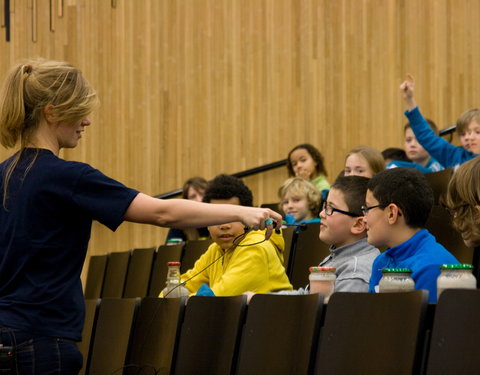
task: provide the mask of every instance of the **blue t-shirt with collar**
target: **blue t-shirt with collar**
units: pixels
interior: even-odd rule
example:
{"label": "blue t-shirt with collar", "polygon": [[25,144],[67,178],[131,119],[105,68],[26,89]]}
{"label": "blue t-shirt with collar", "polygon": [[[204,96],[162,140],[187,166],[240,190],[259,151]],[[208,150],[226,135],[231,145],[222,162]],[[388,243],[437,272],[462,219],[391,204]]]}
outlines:
{"label": "blue t-shirt with collar", "polygon": [[[84,163],[67,161],[59,158],[50,151],[43,149],[26,149],[12,175],[9,183],[6,207],[0,206],[0,325],[16,328],[36,335],[80,340],[84,317],[84,304],[80,276],[90,237],[92,221],[97,220],[114,231],[123,221],[124,214],[138,192],[123,185]],[[0,164],[0,186],[3,192],[4,175],[12,157]]]}

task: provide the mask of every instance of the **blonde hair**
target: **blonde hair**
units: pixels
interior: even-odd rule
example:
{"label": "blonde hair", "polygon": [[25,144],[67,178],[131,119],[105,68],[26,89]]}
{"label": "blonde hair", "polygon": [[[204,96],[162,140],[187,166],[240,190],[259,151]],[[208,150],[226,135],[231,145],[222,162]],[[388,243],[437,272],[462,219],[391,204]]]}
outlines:
{"label": "blonde hair", "polygon": [[[9,165],[4,176],[3,195],[4,208],[6,206],[8,183],[23,151],[30,142],[47,110],[54,120],[60,122],[77,122],[87,117],[98,103],[98,99],[95,91],[84,77],[80,71],[68,63],[37,58],[28,60],[14,66],[8,74],[0,91],[0,143],[7,148],[13,148],[20,144],[20,150]],[[35,157],[27,170],[33,165]]]}
{"label": "blonde hair", "polygon": [[466,130],[469,124],[474,120],[478,123],[480,124],[480,110],[475,108],[466,111],[461,114],[457,120],[456,125],[456,130],[459,135],[462,135]]}
{"label": "blonde hair", "polygon": [[480,156],[475,158],[461,165],[452,177],[449,183],[447,193],[445,199],[446,204],[453,214],[453,225],[465,238],[476,242],[480,241],[480,213],[478,209],[480,205]]}
{"label": "blonde hair", "polygon": [[381,152],[374,148],[367,146],[360,146],[351,150],[346,156],[345,161],[350,155],[354,154],[358,154],[362,156],[367,162],[372,171],[373,175],[375,175],[385,169],[385,162]]}
{"label": "blonde hair", "polygon": [[319,190],[310,182],[300,177],[293,177],[286,180],[281,186],[278,191],[278,195],[281,201],[279,207],[282,211],[282,202],[287,194],[289,194],[294,197],[305,197],[308,203],[308,207],[314,218],[318,215],[320,207],[320,198],[321,196]]}

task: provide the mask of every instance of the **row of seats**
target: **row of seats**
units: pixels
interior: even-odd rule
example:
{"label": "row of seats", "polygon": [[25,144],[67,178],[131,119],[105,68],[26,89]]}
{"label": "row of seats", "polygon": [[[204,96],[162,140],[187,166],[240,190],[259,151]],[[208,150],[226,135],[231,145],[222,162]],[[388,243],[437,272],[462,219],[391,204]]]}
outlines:
{"label": "row of seats", "polygon": [[[212,240],[196,240],[189,241],[184,245],[161,246],[95,256],[91,256],[85,286],[85,298],[89,299],[102,298],[129,298],[150,296],[156,297],[165,285],[168,261],[182,261],[181,271],[184,272],[193,267],[194,262],[206,251]],[[297,289],[308,284],[308,267],[316,265],[329,254],[329,247],[319,239],[319,225],[315,223],[310,223],[301,228],[295,229],[291,227],[282,230],[285,241],[284,263],[287,274],[294,288]],[[431,213],[426,226],[437,239],[441,243],[454,254],[461,263],[474,264],[477,279],[479,270],[478,263],[480,259],[473,260],[473,250],[466,247],[461,237],[451,226],[451,217],[443,206],[435,205]]]}
{"label": "row of seats", "polygon": [[478,337],[480,337],[480,290],[452,290],[442,293],[437,305],[427,305],[427,291],[377,294],[361,293],[334,293],[326,306],[321,295],[255,295],[246,307],[245,296],[225,297],[191,297],[185,305],[185,298],[169,299],[150,298],[86,300],[87,318],[80,347],[85,359],[82,374],[98,375],[115,374],[272,374],[360,374],[480,374]]}
{"label": "row of seats", "polygon": [[[168,261],[182,261],[181,272],[191,269],[195,262],[206,250],[211,243],[211,240],[193,240],[184,244],[136,249],[129,251],[91,256],[85,286],[85,299],[108,298],[129,298],[150,296],[155,298],[165,286]],[[284,262],[287,274],[295,288],[303,287],[308,284],[308,268],[318,263],[329,254],[328,246],[319,240],[319,224],[310,224],[296,234],[293,228],[286,228],[283,232],[285,243]]]}

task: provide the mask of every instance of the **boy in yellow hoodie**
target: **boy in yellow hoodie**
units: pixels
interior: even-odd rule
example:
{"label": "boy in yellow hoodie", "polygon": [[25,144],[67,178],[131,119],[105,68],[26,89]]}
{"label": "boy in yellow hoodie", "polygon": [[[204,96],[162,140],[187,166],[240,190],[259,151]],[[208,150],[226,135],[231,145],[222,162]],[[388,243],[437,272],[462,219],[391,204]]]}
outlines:
{"label": "boy in yellow hoodie", "polygon": [[[274,232],[269,239],[265,241],[265,230],[246,230],[242,222],[233,222],[207,227],[214,242],[196,262],[193,268],[181,275],[181,281],[186,282],[185,287],[192,293],[196,293],[203,284],[207,284],[216,296],[228,296],[239,295],[247,291],[262,293],[283,290],[293,290],[287,276],[283,264],[284,241],[282,235]],[[253,206],[253,196],[249,188],[239,178],[222,174],[210,182],[205,193],[204,202],[222,204],[235,204],[245,206]]]}

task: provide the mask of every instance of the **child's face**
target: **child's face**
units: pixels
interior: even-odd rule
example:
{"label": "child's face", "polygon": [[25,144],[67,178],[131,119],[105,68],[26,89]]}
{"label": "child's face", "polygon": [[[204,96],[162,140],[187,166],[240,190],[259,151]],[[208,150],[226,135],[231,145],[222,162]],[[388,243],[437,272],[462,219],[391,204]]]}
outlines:
{"label": "child's face", "polygon": [[459,134],[459,139],[462,147],[471,152],[475,154],[480,154],[480,124],[476,120],[472,120],[469,124],[464,132]]}
{"label": "child's face", "polygon": [[201,202],[203,201],[203,199],[205,191],[203,190],[197,190],[190,186],[187,192],[187,199],[196,201]]}
{"label": "child's face", "polygon": [[309,180],[315,177],[317,164],[316,163],[310,154],[306,149],[301,148],[292,152],[290,156],[290,161],[294,172],[296,177],[301,177],[305,179]]}
{"label": "child's face", "polygon": [[347,176],[352,176],[354,175],[359,176],[363,176],[369,178],[373,177],[373,172],[370,167],[366,159],[359,154],[353,153],[347,157],[345,164],[344,175]]}
{"label": "child's face", "polygon": [[427,151],[423,148],[417,140],[411,128],[407,128],[405,131],[405,141],[404,146],[407,157],[414,162],[419,164],[424,165],[429,161],[430,156]]}
{"label": "child's face", "polygon": [[[364,217],[364,222],[366,223],[367,231],[368,242],[372,245],[378,247],[387,245],[389,234],[387,233],[388,225],[388,221],[386,216],[384,207],[375,207],[377,208],[372,208],[367,211]],[[369,207],[373,207],[379,205],[378,201],[370,190],[367,190],[365,202],[365,206]]]}
{"label": "child's face", "polygon": [[[334,211],[330,216],[326,214],[324,209],[320,213],[321,222],[320,225],[320,232],[319,237],[324,243],[338,247],[344,246],[357,240],[357,238],[352,234],[351,229],[357,219],[353,217]],[[349,209],[345,201],[343,192],[337,189],[333,188],[329,191],[326,204],[334,208],[348,212]]]}
{"label": "child's face", "polygon": [[292,196],[291,194],[287,193],[284,197],[282,201],[282,209],[285,214],[289,214],[293,216],[297,222],[304,220],[309,220],[313,218],[313,216],[308,206],[308,202],[306,196]]}
{"label": "child's face", "polygon": [[[234,239],[240,235],[244,233],[244,225],[240,222],[233,222],[214,226],[209,226],[208,229],[213,240],[216,243],[224,250],[226,250],[232,247]],[[212,199],[210,203],[219,204],[233,204],[240,205],[240,201],[238,197],[234,197],[229,199],[221,199],[223,200]]]}

